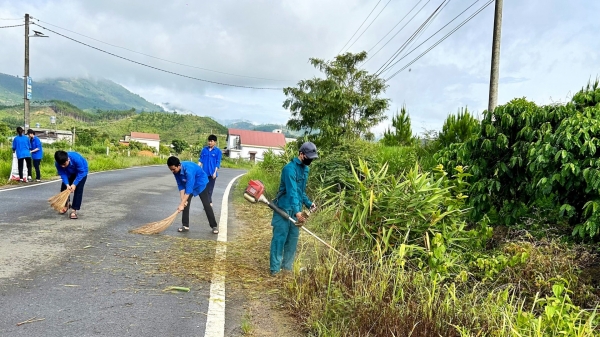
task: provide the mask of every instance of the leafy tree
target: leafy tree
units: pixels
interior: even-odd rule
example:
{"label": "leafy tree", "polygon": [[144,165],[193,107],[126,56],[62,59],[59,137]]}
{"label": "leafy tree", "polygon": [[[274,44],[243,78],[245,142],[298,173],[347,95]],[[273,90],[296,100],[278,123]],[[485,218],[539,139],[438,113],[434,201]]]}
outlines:
{"label": "leafy tree", "polygon": [[477,136],[480,129],[480,122],[470,114],[467,108],[460,109],[456,115],[452,114],[448,117],[444,123],[442,130],[439,134],[438,139],[441,146],[447,146],[453,143],[462,143],[471,138]]}
{"label": "leafy tree", "polygon": [[310,57],[310,63],[316,68],[325,74],[325,78],[316,78],[300,81],[297,87],[288,87],[283,90],[287,98],[284,102],[283,107],[291,111],[291,117],[287,124],[290,129],[295,130],[307,129],[308,133],[319,130],[315,140],[321,145],[338,145],[343,138],[350,139],[368,136],[369,129],[385,119],[384,111],[389,107],[389,99],[379,97],[387,87],[384,80],[357,67],[368,57],[366,51],[357,54],[347,53],[336,56],[333,61],[326,61]]}
{"label": "leafy tree", "polygon": [[178,139],[174,139],[172,142],[173,148],[175,152],[179,154],[189,147],[189,145],[186,141]]}
{"label": "leafy tree", "polygon": [[396,113],[392,118],[392,126],[394,129],[393,131],[389,128],[385,131],[383,136],[382,143],[387,146],[398,146],[396,145],[407,146],[413,144],[415,139],[412,135],[411,124],[410,117],[404,105],[401,107],[400,114]]}

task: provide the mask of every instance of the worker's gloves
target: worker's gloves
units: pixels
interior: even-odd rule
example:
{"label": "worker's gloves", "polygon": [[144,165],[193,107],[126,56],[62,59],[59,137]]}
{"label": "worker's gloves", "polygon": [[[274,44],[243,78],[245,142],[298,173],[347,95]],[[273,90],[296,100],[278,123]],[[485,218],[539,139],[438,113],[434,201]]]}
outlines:
{"label": "worker's gloves", "polygon": [[312,213],[316,211],[317,209],[317,205],[314,203],[313,203],[310,208],[310,212]]}

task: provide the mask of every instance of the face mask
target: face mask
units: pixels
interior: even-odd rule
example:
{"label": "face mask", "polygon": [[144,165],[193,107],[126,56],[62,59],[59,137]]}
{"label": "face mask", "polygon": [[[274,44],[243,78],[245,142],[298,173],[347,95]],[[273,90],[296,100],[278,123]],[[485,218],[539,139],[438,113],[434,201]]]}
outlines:
{"label": "face mask", "polygon": [[313,160],[314,159],[312,159],[305,157],[304,158],[302,161],[302,162],[304,165],[309,166]]}

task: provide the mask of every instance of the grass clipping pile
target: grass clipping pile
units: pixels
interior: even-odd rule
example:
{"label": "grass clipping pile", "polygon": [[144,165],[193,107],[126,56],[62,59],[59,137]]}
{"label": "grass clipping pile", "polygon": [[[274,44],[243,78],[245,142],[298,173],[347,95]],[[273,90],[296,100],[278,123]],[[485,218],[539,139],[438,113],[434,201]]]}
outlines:
{"label": "grass clipping pile", "polygon": [[214,240],[202,240],[182,238],[168,238],[173,241],[172,248],[165,253],[161,265],[161,271],[170,273],[176,276],[204,281],[210,281],[214,271],[216,245],[227,245],[227,256],[226,261],[220,263],[218,270],[226,273],[228,285],[238,286],[244,289],[251,289],[255,291],[260,291],[277,285],[281,280],[271,277],[269,273],[269,255],[271,235],[270,218],[271,213],[268,208],[250,204],[244,201],[236,202],[236,217],[244,223],[234,241],[224,242],[218,242]]}

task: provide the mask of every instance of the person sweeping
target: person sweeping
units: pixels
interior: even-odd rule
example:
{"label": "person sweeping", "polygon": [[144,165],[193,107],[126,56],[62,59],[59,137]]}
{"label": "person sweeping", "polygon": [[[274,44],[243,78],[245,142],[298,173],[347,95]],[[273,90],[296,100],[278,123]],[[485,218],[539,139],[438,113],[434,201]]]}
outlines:
{"label": "person sweeping", "polygon": [[219,232],[213,209],[210,204],[207,186],[208,182],[208,177],[202,168],[195,163],[188,161],[181,162],[177,157],[172,156],[167,159],[167,165],[175,177],[180,194],[181,201],[178,207],[178,211],[183,212],[182,217],[182,226],[177,230],[180,232],[185,232],[189,231],[189,212],[192,199],[195,196],[199,196],[202,202],[210,226],[214,234],[218,234]]}
{"label": "person sweeping", "polygon": [[290,218],[298,222],[298,226],[276,212],[273,213],[272,221],[273,233],[270,250],[270,269],[271,275],[275,275],[283,269],[291,272],[297,246],[299,235],[299,228],[306,219],[302,216],[302,207],[304,205],[314,212],[317,206],[308,197],[305,192],[308,179],[309,170],[309,166],[313,160],[318,158],[316,145],[311,142],[306,142],[300,147],[298,157],[294,159],[283,167],[281,175],[279,189],[276,197],[274,203],[288,214]]}
{"label": "person sweeping", "polygon": [[77,152],[66,152],[61,150],[57,150],[54,155],[56,169],[62,180],[61,188],[61,192],[68,189],[73,193],[73,203],[71,204],[68,198],[65,207],[58,212],[62,214],[69,212],[68,211],[71,207],[70,219],[78,219],[77,211],[79,211],[81,206],[84,187],[87,179],[88,171],[88,164],[86,159]]}

